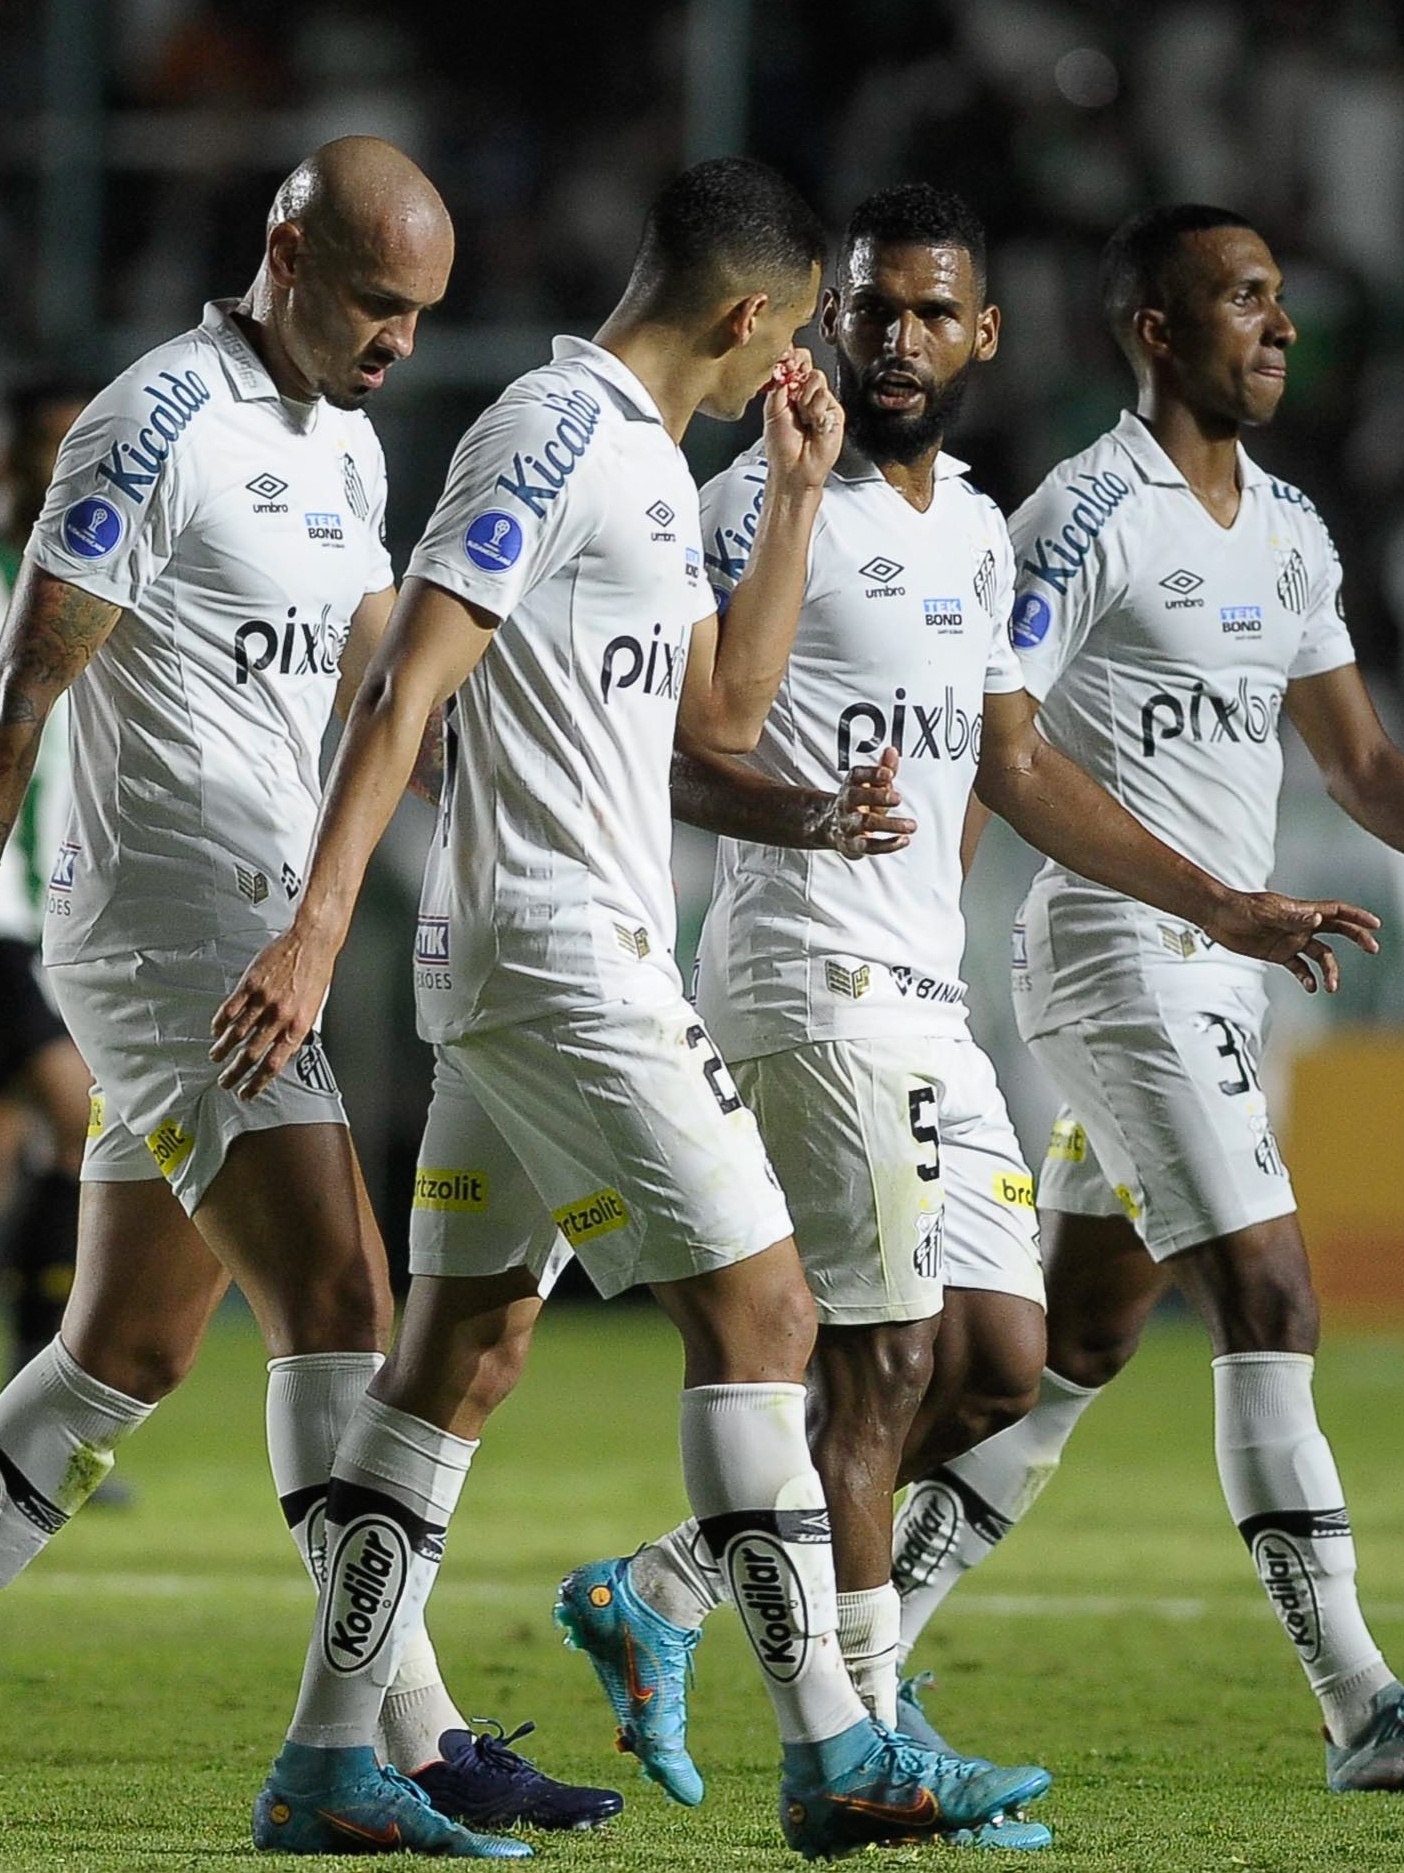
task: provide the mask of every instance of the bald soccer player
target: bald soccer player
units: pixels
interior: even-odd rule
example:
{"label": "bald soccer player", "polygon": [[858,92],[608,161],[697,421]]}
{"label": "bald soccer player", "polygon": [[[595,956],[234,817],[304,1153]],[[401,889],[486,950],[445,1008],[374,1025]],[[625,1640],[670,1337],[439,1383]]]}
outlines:
{"label": "bald soccer player", "polygon": [[[9,1583],[78,1509],[112,1465],[114,1451],[186,1373],[231,1276],[247,1295],[270,1355],[267,1425],[274,1482],[297,1548],[315,1582],[323,1564],[323,1506],[336,1439],[381,1360],[392,1316],[385,1258],[330,1067],[314,1033],[274,1095],[252,1107],[223,1091],[207,1055],[209,1010],[296,906],[319,798],[318,749],[333,705],[345,715],[395,598],[383,537],[383,453],[362,406],[413,348],[419,314],[442,298],[453,257],[453,229],[439,194],[409,158],[377,138],[332,142],[299,166],[276,193],[259,272],[244,299],[209,304],[200,325],[146,355],[96,398],[71,430],[24,558],[0,650],[0,842],[12,832],[49,710],[70,689],[75,803],[46,897],[44,953],[63,1018],[97,1082],[84,1167],[76,1278],[60,1332],[0,1395],[0,1585]],[[465,1810],[481,1823],[505,1801],[535,1821],[556,1819],[558,1789],[501,1746],[466,1733],[421,1626],[384,1704],[383,1749],[406,1771],[437,1757],[447,1734]],[[617,1810],[617,1795],[577,1790],[588,1820]],[[417,775],[436,794],[432,758]]]}

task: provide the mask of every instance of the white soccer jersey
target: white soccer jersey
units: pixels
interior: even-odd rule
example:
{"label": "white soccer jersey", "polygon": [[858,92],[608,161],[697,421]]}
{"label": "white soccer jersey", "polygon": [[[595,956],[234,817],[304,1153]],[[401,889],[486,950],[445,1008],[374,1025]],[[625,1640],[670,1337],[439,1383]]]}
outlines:
{"label": "white soccer jersey", "polygon": [[[1110,433],[1054,470],[1011,520],[1019,589],[1011,629],[1029,690],[1042,700],[1040,723],[1051,742],[1084,767],[1159,837],[1237,889],[1262,890],[1272,869],[1282,761],[1277,722],[1287,684],[1354,661],[1341,607],[1339,558],[1313,504],[1295,488],[1263,473],[1240,448],[1241,505],[1232,527],[1218,525],[1141,421],[1129,411]],[[1136,987],[1176,995],[1195,966],[1236,967],[1257,976],[1263,965],[1223,954],[1199,931],[1048,863],[1032,887],[1015,945],[1016,1008],[1025,1035],[1101,1011]]]}
{"label": "white soccer jersey", "polygon": [[[812,539],[807,584],[794,652],[755,755],[756,766],[773,779],[808,788],[837,789],[849,767],[872,762],[889,742],[903,755],[898,787],[918,830],[904,853],[854,864],[833,851],[782,849],[726,840],[719,851],[715,894],[701,943],[698,1006],[726,1056],[740,1060],[803,1044],[851,1038],[957,1032],[966,1024],[959,838],[979,754],[984,693],[1018,691],[1023,682],[1006,633],[1013,586],[1011,549],[999,510],[963,478],[963,464],[940,455],[931,505],[921,514],[851,448],[827,480]],[[745,570],[765,486],[765,461],[758,445],[710,483],[701,497],[707,565],[722,604]]]}
{"label": "white soccer jersey", "polygon": [[393,575],[382,540],[385,485],[380,446],[364,414],[283,399],[222,302],[208,306],[201,325],[147,354],[93,401],[64,440],[50,492],[26,553],[47,572],[123,609],[122,617],[71,692],[74,809],[47,895],[44,956],[50,963],[199,944],[218,937],[248,942],[251,952],[286,925],[306,860],[319,797],[318,757],[352,616],[365,594],[389,587]]}
{"label": "white soccer jersey", "polygon": [[702,566],[696,487],[647,390],[620,360],[588,341],[558,337],[551,362],[516,381],[464,436],[443,494],[409,569],[503,620],[491,646],[447,707],[445,784],[438,831],[427,863],[416,948],[415,976],[421,1033],[433,1042],[595,1004],[670,1002],[681,990],[673,955],[676,915],[670,863],[669,767],[692,628],[713,609]]}

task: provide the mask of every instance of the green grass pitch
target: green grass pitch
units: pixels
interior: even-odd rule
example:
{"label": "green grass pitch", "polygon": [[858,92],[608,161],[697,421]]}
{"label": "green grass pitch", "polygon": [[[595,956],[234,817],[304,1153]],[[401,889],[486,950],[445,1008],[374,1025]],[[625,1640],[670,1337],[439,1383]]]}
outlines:
{"label": "green grass pitch", "polygon": [[[938,1717],[954,1738],[1005,1760],[1044,1760],[1059,1778],[1042,1810],[1058,1836],[1045,1873],[1392,1871],[1404,1864],[1404,1800],[1326,1795],[1314,1705],[1225,1517],[1212,1465],[1208,1350],[1189,1327],[1156,1331],[1131,1369],[1089,1415],[1040,1507],[951,1601],[915,1661],[939,1672]],[[0,1601],[0,1868],[125,1871],[268,1867],[247,1845],[247,1810],[293,1703],[311,1603],[271,1497],[262,1444],[262,1360],[250,1327],[236,1317],[217,1325],[193,1380],[128,1447],[122,1468],[140,1492],[131,1512],[87,1511]],[[731,1614],[718,1615],[700,1650],[691,1740],[710,1792],[701,1810],[676,1809],[611,1750],[612,1722],[585,1660],[563,1650],[549,1616],[555,1579],[575,1561],[629,1548],[683,1512],[675,1451],[676,1348],[661,1320],[645,1307],[548,1313],[526,1382],[489,1430],[457,1517],[430,1624],[464,1710],[540,1724],[531,1746],[553,1772],[623,1787],[627,1812],[599,1835],[539,1837],[539,1864],[572,1873],[773,1868],[797,1864],[780,1846],[775,1814],[777,1748],[766,1703]],[[1395,1338],[1336,1338],[1319,1363],[1319,1396],[1354,1508],[1367,1610],[1396,1664],[1404,1655],[1404,1344]],[[902,1849],[887,1861],[945,1860],[949,1849]]]}

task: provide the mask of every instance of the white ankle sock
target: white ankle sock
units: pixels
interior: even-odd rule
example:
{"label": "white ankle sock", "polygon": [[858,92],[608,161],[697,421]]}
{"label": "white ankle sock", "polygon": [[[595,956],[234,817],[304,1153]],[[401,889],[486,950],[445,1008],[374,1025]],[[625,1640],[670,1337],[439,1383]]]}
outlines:
{"label": "white ankle sock", "polygon": [[1216,1458],[1227,1505],[1249,1548],[1267,1595],[1297,1653],[1334,1742],[1354,1742],[1372,1718],[1371,1699],[1395,1679],[1364,1622],[1355,1588],[1356,1554],[1343,1493],[1330,1447],[1319,1428],[1312,1393],[1314,1361],[1309,1355],[1266,1352],[1225,1355],[1214,1360]]}
{"label": "white ankle sock", "polygon": [[896,1589],[890,1582],[878,1588],[837,1593],[838,1635],[842,1654],[857,1693],[872,1716],[892,1730],[897,1722],[898,1665],[897,1658],[900,1627],[900,1600]]}
{"label": "white ankle sock", "polygon": [[422,1622],[424,1607],[441,1559],[447,1527],[477,1446],[368,1396],[360,1402],[337,1451],[327,1503],[327,1568],[289,1740],[322,1748],[371,1744],[404,1641]]}
{"label": "white ankle sock", "polygon": [[711,1552],[718,1562],[758,1659],[785,1744],[824,1742],[865,1719],[866,1712],[851,1683],[840,1652],[828,1511],[806,1442],[804,1386],[778,1384],[700,1386],[683,1393],[680,1424],[684,1477],[693,1510]]}
{"label": "white ankle sock", "polygon": [[674,1625],[688,1629],[700,1628],[708,1614],[727,1599],[725,1584],[694,1518],[690,1517],[666,1535],[641,1549],[629,1562],[629,1583],[644,1602]]}
{"label": "white ankle sock", "polygon": [[[384,1361],[379,1353],[346,1352],[284,1357],[270,1361],[266,1414],[268,1451],[276,1489],[295,1544],[315,1585],[320,1586],[325,1570],[325,1503],[337,1446],[369,1383]],[[377,1745],[383,1757],[402,1770],[411,1771],[438,1757],[438,1736],[466,1724],[443,1683],[432,1644],[422,1624],[405,1635],[396,1677],[385,1696]]]}
{"label": "white ankle sock", "polygon": [[982,1561],[1037,1498],[1058,1467],[1062,1452],[1077,1422],[1099,1391],[1080,1387],[1045,1368],[1038,1401],[1025,1418],[911,1486],[894,1523],[893,1579],[902,1600],[898,1666],[905,1662],[926,1624],[965,1572]]}
{"label": "white ankle sock", "polygon": [[57,1336],[0,1391],[0,1587],[7,1586],[84,1503],[112,1468],[114,1447],[149,1418],[155,1407],[125,1396],[82,1370]]}

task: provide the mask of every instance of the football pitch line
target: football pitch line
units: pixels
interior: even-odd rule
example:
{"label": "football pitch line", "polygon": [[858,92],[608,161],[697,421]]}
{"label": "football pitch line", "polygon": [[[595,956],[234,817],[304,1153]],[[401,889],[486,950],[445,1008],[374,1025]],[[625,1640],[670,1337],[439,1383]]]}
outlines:
{"label": "football pitch line", "polygon": [[[150,1573],[134,1571],[47,1570],[23,1575],[9,1590],[15,1595],[49,1599],[90,1598],[102,1595],[142,1600],[256,1599],[311,1603],[307,1584],[288,1576],[241,1573]],[[1008,1619],[1151,1618],[1174,1622],[1192,1622],[1217,1615],[1236,1616],[1247,1610],[1266,1612],[1256,1594],[1220,1594],[1209,1597],[1161,1597],[1106,1594],[1004,1594],[975,1592],[953,1599],[945,1616]],[[441,1582],[435,1588],[433,1605],[468,1605],[545,1606],[547,1596],[539,1584],[487,1580],[474,1582]],[[1404,1620],[1404,1602],[1368,1604],[1367,1615],[1379,1621]]]}

